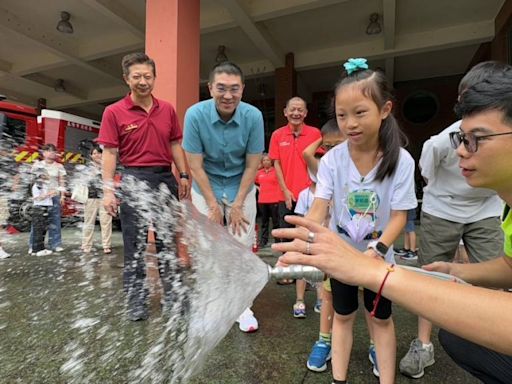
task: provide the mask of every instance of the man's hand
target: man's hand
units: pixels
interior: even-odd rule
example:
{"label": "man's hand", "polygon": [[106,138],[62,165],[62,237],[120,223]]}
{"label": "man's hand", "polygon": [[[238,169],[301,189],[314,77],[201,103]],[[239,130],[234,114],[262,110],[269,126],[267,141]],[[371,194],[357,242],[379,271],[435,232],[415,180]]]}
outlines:
{"label": "man's hand", "polygon": [[285,203],[286,207],[288,210],[292,210],[292,205],[295,200],[296,202],[296,200],[293,194],[290,190],[286,189],[284,192]]}
{"label": "man's hand", "polygon": [[103,205],[108,214],[114,217],[118,216],[117,215],[118,207],[118,203],[114,193],[114,191],[109,190],[105,190],[104,193],[103,201]]}
{"label": "man's hand", "polygon": [[181,200],[190,198],[190,192],[191,188],[190,184],[190,180],[185,178],[180,178],[179,181],[179,199]]}
{"label": "man's hand", "polygon": [[65,201],[65,193],[61,192],[63,193],[60,193],[60,204],[63,205]]}
{"label": "man's hand", "polygon": [[250,222],[243,216],[243,209],[242,205],[233,205],[231,208],[229,220],[229,224],[234,234],[240,236],[242,232],[247,232],[247,226]]}
{"label": "man's hand", "polygon": [[215,203],[213,203],[209,204],[209,211],[208,216],[209,220],[210,220],[221,225],[223,225],[223,214],[221,209],[218,203],[215,200]]}

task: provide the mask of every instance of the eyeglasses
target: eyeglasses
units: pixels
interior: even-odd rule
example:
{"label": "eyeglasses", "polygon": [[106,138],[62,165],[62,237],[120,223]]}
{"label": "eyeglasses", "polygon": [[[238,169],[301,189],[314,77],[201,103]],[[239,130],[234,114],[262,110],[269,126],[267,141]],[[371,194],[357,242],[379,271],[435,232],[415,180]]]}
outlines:
{"label": "eyeglasses", "polygon": [[237,85],[231,87],[227,87],[223,85],[219,84],[215,86],[216,93],[217,92],[222,95],[226,94],[228,92],[233,95],[236,95],[240,93],[241,91],[241,87]]}
{"label": "eyeglasses", "polygon": [[507,135],[512,134],[512,130],[511,132],[493,134],[483,135],[475,135],[472,133],[465,133],[461,131],[457,132],[450,132],[450,139],[451,145],[453,149],[457,149],[462,143],[467,151],[471,153],[477,152],[478,148],[478,142],[489,137]]}

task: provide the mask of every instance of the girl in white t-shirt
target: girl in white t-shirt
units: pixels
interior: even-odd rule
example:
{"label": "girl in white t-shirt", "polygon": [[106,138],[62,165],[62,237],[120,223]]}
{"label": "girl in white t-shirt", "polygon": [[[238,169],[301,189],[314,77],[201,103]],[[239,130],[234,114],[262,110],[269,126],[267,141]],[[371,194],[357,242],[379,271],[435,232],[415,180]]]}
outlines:
{"label": "girl in white t-shirt", "polygon": [[[329,228],[357,248],[365,251],[368,257],[381,257],[394,264],[392,244],[406,224],[406,211],[417,206],[414,188],[414,161],[407,151],[402,148],[405,138],[391,112],[393,104],[390,86],[381,72],[369,70],[365,59],[350,59],[345,65],[348,74],[337,85],[335,91],[335,111],[339,127],[345,133],[347,140],[330,151],[322,158],[317,176],[318,180],[314,201],[307,217],[321,223],[328,213],[330,200],[332,205]],[[335,312],[332,336],[332,366],[334,383],[345,383],[353,340],[352,331],[358,307],[358,287],[344,284],[331,278],[333,301]],[[394,383],[395,373],[396,344],[394,326],[391,316],[391,302],[384,298],[379,299],[378,306],[374,308],[375,292],[364,289],[364,302],[369,320],[370,332],[375,342],[375,350],[370,349],[370,358],[374,364],[373,373],[380,377],[380,383]]]}

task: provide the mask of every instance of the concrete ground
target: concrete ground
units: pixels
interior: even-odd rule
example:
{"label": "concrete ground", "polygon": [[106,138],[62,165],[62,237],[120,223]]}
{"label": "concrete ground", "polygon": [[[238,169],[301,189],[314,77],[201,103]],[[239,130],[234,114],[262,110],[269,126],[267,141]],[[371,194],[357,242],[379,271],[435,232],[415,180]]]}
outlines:
{"label": "concrete ground", "polygon": [[[122,317],[122,246],[120,232],[114,233],[112,256],[98,254],[85,259],[79,251],[80,235],[76,227],[63,230],[65,253],[43,257],[27,256],[27,234],[10,235],[4,243],[5,248],[14,255],[11,259],[0,260],[0,383],[126,383],[130,368],[139,357],[129,337],[120,339],[113,336],[121,327],[141,343],[156,336],[152,332],[159,319],[151,319],[145,322],[129,323]],[[318,336],[319,316],[312,310],[315,300],[315,291],[306,292],[306,303],[309,309],[307,318],[302,320],[294,319],[290,313],[295,296],[294,286],[281,286],[270,282],[254,302],[253,308],[261,327],[255,334],[242,334],[236,325],[210,355],[203,369],[191,382],[195,384],[205,383],[212,384],[331,383],[330,369],[323,373],[309,372],[305,365],[311,347]],[[76,374],[73,381],[62,374],[62,367],[69,358],[69,348],[79,338],[89,351],[102,351],[115,341],[129,353],[120,361],[90,360],[86,362],[95,373],[93,380]],[[436,364],[428,369],[423,379],[413,380],[397,374],[396,383],[475,383],[479,382],[455,365],[444,352],[434,336]],[[368,360],[368,338],[364,320],[361,313],[354,330],[354,343],[349,371],[349,383],[378,383],[371,372],[371,364]],[[397,336],[397,360],[405,354],[416,332],[416,317],[394,305],[394,317]],[[102,338],[92,338],[78,332],[69,323],[77,316],[77,312],[86,317],[100,316],[109,329]],[[277,257],[266,247],[258,254],[266,263],[274,264]],[[110,294],[107,309],[104,304],[106,294]]]}

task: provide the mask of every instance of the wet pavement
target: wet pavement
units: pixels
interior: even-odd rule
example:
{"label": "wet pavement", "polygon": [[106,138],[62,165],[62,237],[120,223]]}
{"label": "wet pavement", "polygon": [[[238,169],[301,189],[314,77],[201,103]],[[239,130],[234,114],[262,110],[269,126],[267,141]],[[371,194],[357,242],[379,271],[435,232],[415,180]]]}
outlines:
{"label": "wet pavement", "polygon": [[[4,248],[14,254],[10,259],[0,260],[0,383],[127,383],[130,372],[140,359],[145,345],[157,337],[161,320],[158,296],[152,297],[151,316],[147,322],[130,323],[123,318],[122,287],[122,246],[120,232],[113,233],[113,255],[105,255],[101,252],[84,255],[79,251],[80,235],[76,227],[63,230],[65,252],[44,257],[27,256],[27,234],[10,235],[4,241]],[[330,367],[325,373],[312,373],[304,366],[311,347],[318,336],[319,315],[312,310],[316,299],[314,290],[306,292],[307,317],[301,320],[292,318],[291,310],[295,297],[295,287],[269,283],[254,302],[253,308],[261,328],[254,334],[243,334],[235,324],[224,340],[211,353],[203,369],[191,382],[195,384],[210,383],[228,384],[315,383],[331,383]],[[396,383],[475,383],[479,382],[456,366],[444,352],[434,336],[436,364],[427,369],[424,378],[413,380],[397,374]],[[361,312],[354,328],[354,343],[349,371],[349,383],[378,383],[371,371],[371,364],[368,359],[368,337],[363,317]],[[397,336],[398,360],[405,354],[416,332],[416,317],[394,305],[394,317]],[[94,378],[78,375],[65,375],[74,369],[72,352],[78,342],[90,356],[98,356],[84,361],[94,373]],[[77,319],[104,322],[102,337],[90,337],[84,327],[77,323]],[[277,258],[268,247],[258,253],[265,262],[273,265]],[[114,343],[118,349],[127,351],[120,359],[107,353]]]}

